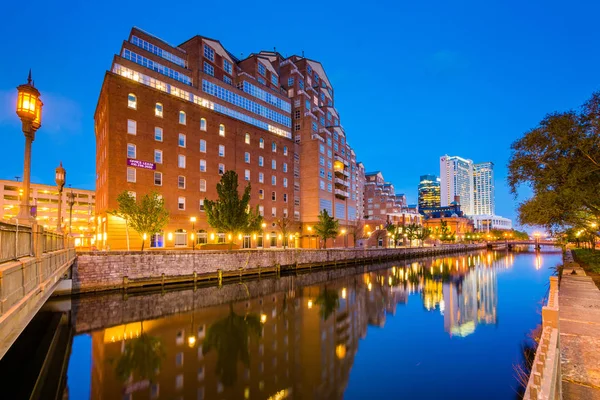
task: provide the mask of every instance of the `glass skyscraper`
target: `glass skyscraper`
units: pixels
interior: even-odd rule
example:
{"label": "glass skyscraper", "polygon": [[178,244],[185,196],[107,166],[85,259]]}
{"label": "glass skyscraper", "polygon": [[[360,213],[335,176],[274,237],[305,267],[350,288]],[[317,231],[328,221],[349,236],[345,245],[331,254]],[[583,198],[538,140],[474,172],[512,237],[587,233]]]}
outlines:
{"label": "glass skyscraper", "polygon": [[440,192],[440,180],[437,176],[433,175],[421,175],[420,178],[420,182],[418,188],[418,205],[419,209],[435,207],[439,207],[441,205]]}
{"label": "glass skyscraper", "polygon": [[473,168],[474,186],[474,215],[495,215],[495,205],[494,196],[495,194],[493,164],[492,162],[484,162],[480,163],[474,164]]}

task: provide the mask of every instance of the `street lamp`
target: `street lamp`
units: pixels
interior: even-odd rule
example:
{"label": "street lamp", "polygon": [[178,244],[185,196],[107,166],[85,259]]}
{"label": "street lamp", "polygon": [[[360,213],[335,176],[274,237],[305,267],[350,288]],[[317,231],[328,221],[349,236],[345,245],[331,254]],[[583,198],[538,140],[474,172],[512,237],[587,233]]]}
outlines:
{"label": "street lamp", "polygon": [[62,161],[58,168],[56,168],[55,175],[55,181],[57,185],[59,194],[58,203],[58,214],[57,229],[57,233],[62,233],[62,223],[61,219],[62,207],[62,192],[65,184],[66,178],[66,170],[62,166]]}
{"label": "street lamp", "polygon": [[70,212],[69,215],[69,235],[73,234],[72,233],[72,212],[73,206],[75,202],[75,194],[74,194],[72,189],[71,188],[70,193],[67,193],[67,203],[69,207]]}
{"label": "street lamp", "polygon": [[17,87],[18,93],[16,112],[22,123],[22,130],[25,136],[24,168],[23,177],[23,194],[17,219],[26,223],[33,222],[29,203],[30,183],[31,153],[31,149],[32,143],[35,138],[35,133],[41,126],[42,108],[43,104],[40,99],[40,93],[34,86],[31,76],[31,71],[30,69],[27,83]]}
{"label": "street lamp", "polygon": [[266,246],[265,245],[265,229],[267,225],[267,224],[263,222],[261,226],[263,231],[262,232],[262,239],[261,241],[263,250]]}
{"label": "street lamp", "polygon": [[190,221],[192,224],[192,232],[191,236],[192,242],[192,250],[195,250],[195,241],[194,243],[195,237],[195,227],[196,217],[192,217],[191,216]]}

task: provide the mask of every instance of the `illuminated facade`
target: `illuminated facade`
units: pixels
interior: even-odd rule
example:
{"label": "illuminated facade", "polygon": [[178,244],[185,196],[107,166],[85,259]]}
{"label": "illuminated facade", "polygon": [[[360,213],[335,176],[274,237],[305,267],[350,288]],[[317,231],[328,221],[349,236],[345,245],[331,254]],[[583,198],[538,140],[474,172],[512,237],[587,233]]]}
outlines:
{"label": "illuminated facade", "polygon": [[473,215],[495,215],[495,199],[494,170],[494,164],[491,162],[484,162],[482,163],[477,163],[473,165],[473,171],[474,183],[473,187],[474,193],[474,210]]}
{"label": "illuminated facade", "polygon": [[467,215],[472,215],[474,211],[473,172],[473,161],[456,156],[443,155],[440,159],[440,186],[441,206],[449,206],[455,199],[458,195],[463,212]]}
{"label": "illuminated facade", "polygon": [[433,175],[421,175],[420,178],[420,182],[418,188],[418,205],[419,209],[425,208],[438,207],[441,205],[440,192],[440,180],[437,176]]}

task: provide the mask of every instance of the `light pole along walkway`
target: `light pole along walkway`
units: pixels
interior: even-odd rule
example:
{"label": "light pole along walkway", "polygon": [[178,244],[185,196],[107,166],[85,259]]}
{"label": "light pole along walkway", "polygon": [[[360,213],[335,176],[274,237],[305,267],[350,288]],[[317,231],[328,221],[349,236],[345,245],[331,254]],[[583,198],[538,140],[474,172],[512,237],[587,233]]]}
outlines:
{"label": "light pole along walkway", "polygon": [[570,251],[567,251],[560,285],[559,308],[560,342],[562,387],[563,399],[567,400],[574,399],[600,400],[600,292],[593,281],[577,263],[573,262]]}

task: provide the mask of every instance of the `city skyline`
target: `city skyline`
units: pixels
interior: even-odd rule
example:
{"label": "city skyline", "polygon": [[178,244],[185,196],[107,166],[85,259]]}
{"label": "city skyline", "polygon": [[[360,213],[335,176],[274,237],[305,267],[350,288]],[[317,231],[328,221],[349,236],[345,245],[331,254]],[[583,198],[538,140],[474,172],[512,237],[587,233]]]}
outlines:
{"label": "city skyline", "polygon": [[[576,47],[594,41],[585,23],[576,26],[565,22],[571,13],[579,13],[583,7],[573,7],[565,12],[558,3],[545,5],[542,11],[550,24],[561,28],[531,32],[524,22],[528,15],[539,15],[539,7],[527,4],[519,19],[512,19],[514,26],[509,36],[501,38],[495,34],[499,22],[485,24],[470,22],[469,6],[453,8],[442,3],[430,17],[432,21],[443,18],[452,25],[468,22],[468,35],[462,31],[446,37],[443,26],[427,34],[425,29],[408,22],[400,31],[391,31],[382,24],[372,32],[378,39],[367,42],[358,33],[347,37],[340,28],[348,19],[357,21],[364,17],[351,11],[336,11],[334,7],[323,9],[331,14],[330,24],[323,29],[331,30],[329,43],[319,43],[300,33],[276,34],[269,27],[253,26],[244,35],[222,32],[222,21],[205,21],[200,29],[185,16],[177,28],[142,16],[133,23],[170,42],[196,33],[218,38],[235,53],[253,51],[257,43],[271,43],[284,55],[305,52],[307,57],[321,60],[335,86],[340,113],[346,116],[344,126],[357,153],[357,161],[363,161],[368,169],[381,169],[399,192],[407,193],[409,203],[416,203],[419,175],[434,172],[438,154],[476,154],[478,159],[487,159],[496,165],[497,214],[515,219],[515,203],[504,184],[510,142],[533,126],[548,110],[573,108],[597,88],[593,75],[593,59],[573,66],[572,63],[557,63],[545,50],[527,54],[535,48],[546,49],[546,44],[563,37],[568,31]],[[97,15],[100,20],[108,14],[94,6],[76,5],[67,10],[50,10],[43,3],[31,3],[22,8],[9,4],[7,15],[26,12],[32,16],[32,22],[49,33],[37,38],[32,31],[2,45],[6,55],[20,52],[0,81],[0,130],[8,147],[20,148],[21,135],[18,121],[13,111],[14,87],[24,81],[29,67],[33,68],[36,85],[42,92],[46,110],[44,126],[33,144],[32,182],[52,184],[54,169],[62,159],[73,187],[94,189],[93,111],[103,73],[110,66],[107,57],[114,54],[114,42],[123,39],[133,22],[120,18],[109,32],[79,16]],[[361,43],[375,54],[397,42],[399,37],[416,37],[414,41],[401,42],[399,54],[389,60],[401,73],[403,92],[395,92],[392,98],[385,85],[356,85],[354,79],[369,79],[368,72],[340,57]],[[415,134],[433,139],[444,137],[452,140],[431,140],[427,147],[413,154],[404,153],[399,163],[394,156],[397,146],[385,146],[399,131],[403,141]],[[19,150],[7,155],[0,177],[10,179],[21,175],[22,154]],[[424,12],[423,5],[388,13],[409,22],[412,15]],[[514,112],[511,123],[504,121],[492,127],[483,122],[497,114]],[[394,133],[380,131],[366,135],[375,118],[384,125],[395,125]],[[2,26],[5,38],[11,36],[15,26],[10,22]],[[547,92],[545,84],[551,76],[555,86],[563,90]],[[496,53],[510,56],[500,57],[500,65],[489,70]],[[353,102],[353,98],[378,98],[376,103]],[[85,51],[84,43],[94,41],[94,52]],[[203,7],[203,13],[218,13],[218,8]],[[501,14],[510,12],[511,4],[501,6]],[[580,70],[573,84],[572,67]],[[546,65],[541,75],[537,65]],[[455,88],[464,87],[457,97]],[[70,43],[70,46],[56,46],[57,43]],[[485,47],[478,41],[489,40]],[[594,14],[586,8],[585,16]],[[518,72],[511,65],[520,64]],[[528,39],[514,42],[520,36]],[[78,30],[86,35],[73,35]],[[20,50],[30,49],[30,55]],[[336,51],[330,52],[333,43]]]}

